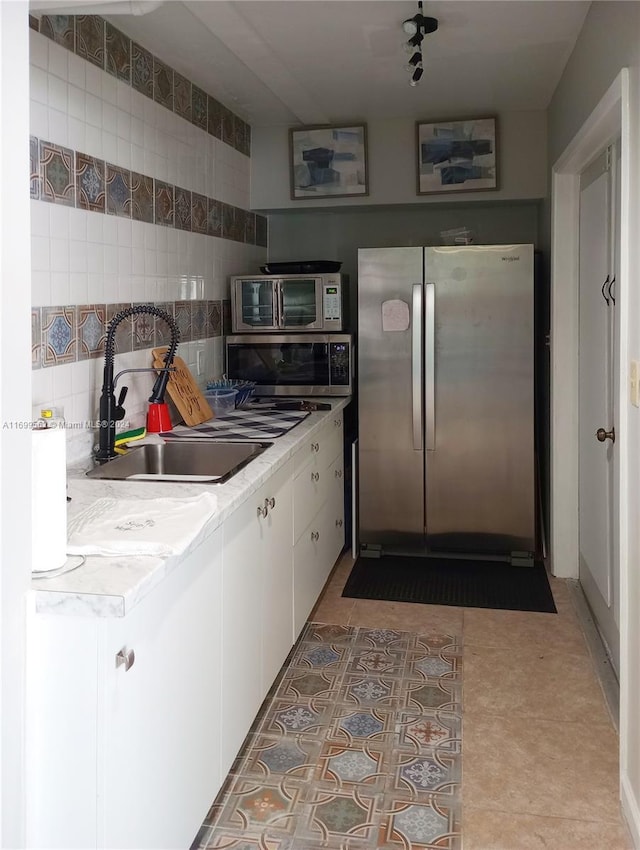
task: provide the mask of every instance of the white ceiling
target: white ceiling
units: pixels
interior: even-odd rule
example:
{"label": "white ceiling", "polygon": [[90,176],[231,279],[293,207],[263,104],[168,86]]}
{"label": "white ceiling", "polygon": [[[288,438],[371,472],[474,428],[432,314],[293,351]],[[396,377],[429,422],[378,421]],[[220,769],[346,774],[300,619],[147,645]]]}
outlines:
{"label": "white ceiling", "polygon": [[[225,0],[172,0],[163,3],[149,2],[147,14],[105,14],[110,21],[255,126],[349,122],[391,118],[465,117],[509,111],[546,109],[581,28],[590,3],[571,0],[424,0],[424,14],[439,19],[438,31],[426,36],[423,48],[425,71],[419,86],[409,87],[402,21],[418,11],[415,0]],[[140,12],[130,0],[119,7],[112,4],[103,8],[127,8]]]}

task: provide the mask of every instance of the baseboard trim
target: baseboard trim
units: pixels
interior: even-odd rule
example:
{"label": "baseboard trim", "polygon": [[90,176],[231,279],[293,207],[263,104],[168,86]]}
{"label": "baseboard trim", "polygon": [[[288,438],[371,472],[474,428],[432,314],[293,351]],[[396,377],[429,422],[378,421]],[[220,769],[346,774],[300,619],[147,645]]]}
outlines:
{"label": "baseboard trim", "polygon": [[579,582],[573,579],[567,579],[566,583],[570,591],[574,605],[579,621],[584,633],[598,679],[602,689],[607,707],[614,727],[619,735],[620,695],[620,689],[618,680],[607,649],[603,641]]}
{"label": "baseboard trim", "polygon": [[640,808],[637,800],[629,783],[627,775],[621,775],[621,804],[625,819],[635,848],[640,848]]}

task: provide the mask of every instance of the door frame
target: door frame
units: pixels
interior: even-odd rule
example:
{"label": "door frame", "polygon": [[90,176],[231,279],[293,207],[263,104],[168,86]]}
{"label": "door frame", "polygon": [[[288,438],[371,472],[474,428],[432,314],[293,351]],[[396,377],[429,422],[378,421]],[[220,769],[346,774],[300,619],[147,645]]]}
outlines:
{"label": "door frame", "polygon": [[[551,438],[550,561],[553,574],[560,577],[578,579],[579,570],[578,458],[579,270],[579,211],[580,173],[599,152],[619,136],[621,141],[620,256],[619,303],[629,305],[630,275],[634,260],[633,235],[632,182],[634,171],[632,160],[632,123],[629,69],[623,68],[593,111],[552,167],[551,236]],[[626,753],[639,728],[630,715],[633,698],[629,691],[627,671],[632,660],[627,600],[630,582],[628,469],[630,448],[627,424],[630,344],[630,312],[620,313],[617,352],[620,391],[614,401],[614,418],[616,430],[616,467],[618,512],[613,524],[615,562],[612,567],[620,572],[620,774],[622,803],[636,846],[640,847],[640,810],[628,775]]]}

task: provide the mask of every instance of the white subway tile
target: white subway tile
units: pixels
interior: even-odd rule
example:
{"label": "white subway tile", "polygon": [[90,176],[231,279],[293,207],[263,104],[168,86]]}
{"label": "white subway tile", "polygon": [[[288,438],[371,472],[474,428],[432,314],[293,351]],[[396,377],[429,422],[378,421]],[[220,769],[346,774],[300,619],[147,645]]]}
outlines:
{"label": "white subway tile", "polygon": [[119,217],[117,219],[117,242],[119,246],[123,246],[130,247],[132,244],[132,220]]}
{"label": "white subway tile", "polygon": [[95,215],[82,209],[70,208],[69,211],[69,235],[71,239],[87,241],[87,221],[89,215]]}
{"label": "white subway tile", "polygon": [[86,221],[87,231],[87,240],[91,243],[97,243],[102,245],[104,241],[104,223],[108,220],[105,215],[98,213],[88,213]]}
{"label": "white subway tile", "polygon": [[48,66],[47,70],[52,75],[56,76],[64,81],[68,81],[68,63],[69,51],[65,48],[55,43],[51,43],[49,47]]}
{"label": "white subway tile", "polygon": [[68,144],[73,150],[86,153],[86,126],[85,122],[73,117],[69,117],[68,122]]}
{"label": "white subway tile", "polygon": [[32,236],[31,241],[31,265],[33,271],[49,271],[51,267],[50,260],[50,241],[49,237]]}
{"label": "white subway tile", "polygon": [[71,384],[72,394],[77,395],[83,393],[87,394],[91,389],[91,366],[89,360],[84,360],[71,364],[70,368],[71,374]]}
{"label": "white subway tile", "polygon": [[44,104],[48,104],[48,76],[45,71],[35,66],[31,66],[29,75],[30,97],[32,101]]}
{"label": "white subway tile", "polygon": [[48,70],[48,58],[50,41],[43,35],[32,30],[29,30],[29,56],[30,64],[44,70]]}
{"label": "white subway tile", "polygon": [[99,159],[104,159],[102,140],[102,132],[100,128],[89,125],[86,125],[86,148],[84,152]]}
{"label": "white subway tile", "polygon": [[116,246],[118,243],[118,220],[116,216],[111,215],[103,216],[103,242],[107,250],[109,246]]}
{"label": "white subway tile", "polygon": [[117,137],[112,133],[106,130],[102,130],[102,146],[104,159],[111,164],[118,165],[117,159],[118,157],[118,152]]}
{"label": "white subway tile", "polygon": [[118,294],[118,281],[117,274],[104,274],[104,304],[118,303],[120,300]]}
{"label": "white subway tile", "polygon": [[86,121],[86,116],[85,101],[86,99],[84,90],[74,85],[68,85],[68,107],[69,115],[82,121]]}
{"label": "white subway tile", "polygon": [[49,106],[48,113],[49,136],[48,141],[64,146],[68,146],[68,116],[66,112],[66,107],[64,112],[53,109]]}
{"label": "white subway tile", "polygon": [[38,271],[32,268],[31,275],[31,302],[33,306],[52,306],[51,293],[51,278],[49,270]]}
{"label": "white subway tile", "polygon": [[128,142],[132,142],[132,119],[129,113],[122,109],[118,109],[117,114],[117,132],[118,136]]}
{"label": "white subway tile", "polygon": [[60,240],[69,240],[69,232],[70,208],[60,205],[52,204],[48,206],[50,219],[50,233],[51,237]]}
{"label": "white subway tile", "polygon": [[64,112],[68,110],[68,84],[63,80],[50,74],[48,76],[48,105],[52,108]]}
{"label": "white subway tile", "polygon": [[63,271],[52,271],[51,276],[51,295],[54,306],[69,305],[71,301],[68,270]]}
{"label": "white subway tile", "polygon": [[89,242],[87,245],[87,267],[89,273],[103,274],[104,270],[104,246],[100,243],[93,243]]}
{"label": "white subway tile", "polygon": [[[88,269],[88,264],[87,260],[88,254],[88,246],[87,241],[71,240],[70,244],[69,261],[70,271],[77,273],[87,273]],[[74,300],[72,303],[80,303]]]}
{"label": "white subway tile", "polygon": [[85,96],[85,101],[86,117],[87,123],[97,128],[103,128],[103,123],[102,113],[103,111],[103,102],[99,97],[88,91]]}
{"label": "white subway tile", "polygon": [[116,106],[103,100],[102,103],[102,127],[111,131],[116,127],[118,111]]}
{"label": "white subway tile", "polygon": [[104,275],[102,272],[98,273],[90,273],[88,275],[88,303],[106,303],[106,292],[105,288]]}
{"label": "white subway tile", "polygon": [[118,257],[117,246],[109,245],[105,245],[104,252],[104,275],[113,275],[117,273],[118,267]]}
{"label": "white subway tile", "polygon": [[31,200],[30,205],[31,235],[34,236],[48,237],[50,234],[49,204],[36,200]]}
{"label": "white subway tile", "polygon": [[110,81],[110,75],[106,74],[100,69],[90,63],[85,63],[86,85],[86,89],[88,93],[102,100],[103,92],[103,78],[105,78],[106,84],[108,89]]}
{"label": "white subway tile", "polygon": [[102,76],[102,100],[116,107],[117,103],[117,93],[118,81],[111,74],[105,73]]}
{"label": "white subway tile", "polygon": [[132,262],[131,266],[132,272],[135,275],[143,276],[145,273],[145,252],[143,248],[133,248],[131,258]]}
{"label": "white subway tile", "polygon": [[117,149],[117,162],[120,167],[127,169],[131,169],[131,143],[121,138],[117,137],[116,141]]}
{"label": "white subway tile", "polygon": [[89,303],[88,298],[88,276],[86,271],[82,272],[74,272],[72,271],[69,276],[70,303],[75,304],[84,304]]}
{"label": "white subway tile", "polygon": [[52,374],[54,367],[32,371],[32,403],[35,407],[52,403],[53,389],[53,378]]}
{"label": "white subway tile", "polygon": [[132,273],[132,249],[129,247],[118,246],[118,274],[121,279],[129,279]]}
{"label": "white subway tile", "polygon": [[136,172],[145,174],[145,162],[144,149],[140,146],[133,144],[131,146],[131,169]]}
{"label": "white subway tile", "polygon": [[84,91],[86,88],[86,61],[75,54],[69,53],[68,58],[68,79],[69,83],[80,88]]}
{"label": "white subway tile", "polygon": [[49,140],[49,132],[48,107],[43,104],[32,100],[30,103],[30,133],[43,140]]}

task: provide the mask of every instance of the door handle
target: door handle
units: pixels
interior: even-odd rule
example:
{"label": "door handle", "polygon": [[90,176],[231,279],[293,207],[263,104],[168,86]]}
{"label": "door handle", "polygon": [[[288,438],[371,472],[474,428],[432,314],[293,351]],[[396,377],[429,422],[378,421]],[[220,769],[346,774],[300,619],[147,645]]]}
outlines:
{"label": "door handle", "polygon": [[425,362],[425,375],[424,379],[425,391],[425,450],[435,450],[435,335],[435,284],[428,282],[425,286],[425,326],[424,330]]}
{"label": "door handle", "polygon": [[609,283],[608,290],[608,294],[611,301],[615,306],[615,302],[616,303],[614,294],[613,293],[613,288],[616,281],[615,275]]}
{"label": "door handle", "polygon": [[610,439],[615,444],[615,429],[612,427],[610,431],[607,431],[603,428],[599,428],[596,433],[597,440],[600,442],[605,442],[605,440]]}
{"label": "door handle", "polygon": [[[610,300],[609,302],[610,289],[611,284],[609,276],[608,274],[605,280],[602,285],[601,292],[604,299],[608,307]],[[605,289],[609,284],[609,295],[605,293]]]}
{"label": "door handle", "polygon": [[420,452],[423,447],[422,422],[422,336],[423,314],[423,289],[422,284],[414,284],[412,295],[412,337],[411,341],[412,355],[412,417],[413,449]]}

